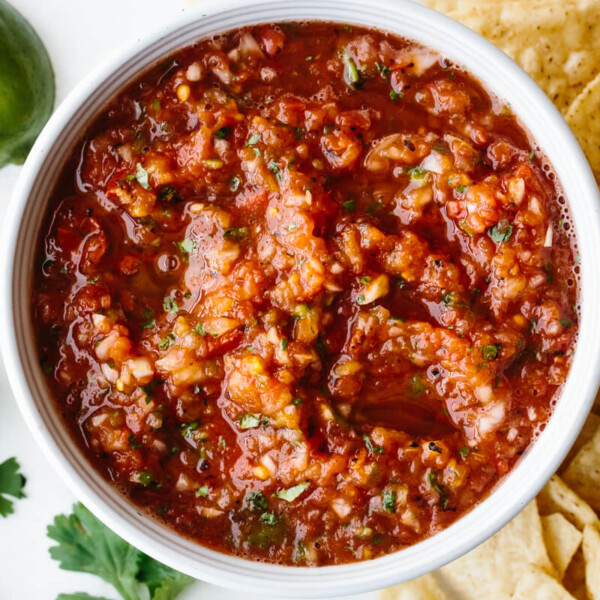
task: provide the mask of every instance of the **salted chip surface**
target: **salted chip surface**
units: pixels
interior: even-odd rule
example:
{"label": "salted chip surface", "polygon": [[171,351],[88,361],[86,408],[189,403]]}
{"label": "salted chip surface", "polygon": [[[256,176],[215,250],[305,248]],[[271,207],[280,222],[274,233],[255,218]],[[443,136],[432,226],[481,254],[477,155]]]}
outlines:
{"label": "salted chip surface", "polygon": [[536,504],[535,499],[514,519],[495,535],[477,548],[436,572],[440,586],[462,600],[509,600],[514,592],[518,581],[530,564],[551,575],[555,575],[555,570],[548,556],[543,538],[541,523]]}
{"label": "salted chip surface", "polygon": [[514,59],[542,88],[563,113],[583,89],[600,71],[600,61],[596,60],[600,53],[600,3],[595,0],[567,0],[559,3],[554,0],[516,0],[487,2],[479,0],[458,0],[454,3],[447,0],[426,0],[425,4],[445,13],[481,34]]}
{"label": "salted chip surface", "polygon": [[577,138],[593,170],[597,180],[600,181],[600,75],[589,83],[578,97],[573,102],[566,115],[566,120]]}
{"label": "salted chip surface", "polygon": [[585,574],[587,591],[590,600],[600,600],[600,531],[594,526],[586,526],[583,535],[583,554],[585,562]]}
{"label": "salted chip surface", "polygon": [[539,568],[529,565],[522,574],[517,584],[512,600],[573,600],[573,597],[562,585]]}
{"label": "salted chip surface", "polygon": [[439,586],[432,574],[428,574],[419,578],[382,590],[379,595],[379,600],[452,600]]}
{"label": "salted chip surface", "polygon": [[591,440],[584,444],[571,461],[565,470],[562,474],[562,478],[567,485],[593,508],[600,512],[600,428],[597,428],[595,433]]}
{"label": "salted chip surface", "polygon": [[541,521],[544,540],[549,557],[556,569],[561,580],[565,572],[581,543],[582,537],[582,533],[573,525],[560,513],[553,513],[553,514],[542,516]]}
{"label": "salted chip surface", "polygon": [[581,531],[582,531],[587,524],[600,525],[600,521],[597,515],[589,505],[563,482],[559,476],[554,475],[542,489],[537,497],[538,506],[541,515],[546,515],[558,512],[562,514]]}

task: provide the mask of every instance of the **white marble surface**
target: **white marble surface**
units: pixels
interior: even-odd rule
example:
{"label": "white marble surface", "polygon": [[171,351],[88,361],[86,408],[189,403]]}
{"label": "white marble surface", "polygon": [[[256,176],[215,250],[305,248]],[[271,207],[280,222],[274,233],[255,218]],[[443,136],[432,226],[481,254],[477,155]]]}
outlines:
{"label": "white marble surface", "polygon": [[[16,513],[5,519],[0,519],[0,600],[54,600],[58,594],[81,591],[117,599],[119,594],[97,577],[59,570],[56,562],[50,559],[47,550],[51,542],[46,536],[46,527],[56,514],[69,512],[75,499],[56,475],[31,437],[16,406],[2,367],[0,367],[0,462],[11,456],[17,457],[27,478],[26,499],[15,502]],[[45,43],[55,68],[57,85],[57,102],[61,101],[77,82],[109,53],[128,42],[159,26],[164,20],[173,18],[191,7],[193,0],[9,0],[29,20]],[[259,596],[233,592],[198,582],[181,595],[181,600],[258,600]],[[10,166],[0,170],[0,224],[19,173],[19,167]],[[345,600],[375,600],[377,594],[366,594]]]}

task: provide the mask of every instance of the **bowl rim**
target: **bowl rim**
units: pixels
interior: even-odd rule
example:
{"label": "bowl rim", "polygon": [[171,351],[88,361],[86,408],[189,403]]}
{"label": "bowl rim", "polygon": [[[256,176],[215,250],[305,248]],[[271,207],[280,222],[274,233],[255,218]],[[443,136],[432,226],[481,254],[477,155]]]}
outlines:
{"label": "bowl rim", "polygon": [[[549,99],[517,65],[492,44],[449,17],[407,0],[370,0],[368,6],[361,0],[205,0],[201,4],[114,54],[82,80],[61,103],[39,137],[22,170],[5,219],[2,249],[0,319],[6,338],[2,351],[9,382],[31,433],[70,489],[96,516],[127,541],[165,564],[199,579],[238,590],[295,598],[330,597],[373,590],[418,576],[446,564],[481,543],[516,515],[534,496],[555,471],[575,439],[593,402],[600,378],[600,346],[593,341],[600,335],[600,316],[594,316],[594,308],[600,304],[600,283],[593,280],[595,256],[600,256],[600,196],[591,170],[571,131]],[[163,41],[172,39],[187,28],[198,28],[208,19],[217,23],[232,22],[238,24],[213,28],[213,33],[245,24],[297,20],[327,20],[378,28],[414,39],[467,66],[467,70],[501,98],[509,98],[513,108],[551,162],[563,186],[571,208],[581,256],[581,315],[579,337],[570,373],[548,425],[522,459],[485,500],[442,532],[402,551],[368,561],[325,567],[293,567],[259,563],[231,556],[199,546],[141,515],[133,506],[93,472],[61,432],[52,434],[50,423],[39,410],[46,397],[34,388],[41,368],[27,361],[24,348],[31,348],[33,341],[20,339],[30,306],[22,283],[19,249],[34,190],[40,195],[40,173],[53,152],[67,156],[71,147],[58,149],[61,133],[67,131],[76,113],[91,104],[96,114],[114,93],[98,96],[97,90],[117,72]],[[552,138],[560,142],[563,153],[559,155]],[[497,78],[511,93],[501,92]],[[138,75],[145,69],[138,66],[132,71]]]}

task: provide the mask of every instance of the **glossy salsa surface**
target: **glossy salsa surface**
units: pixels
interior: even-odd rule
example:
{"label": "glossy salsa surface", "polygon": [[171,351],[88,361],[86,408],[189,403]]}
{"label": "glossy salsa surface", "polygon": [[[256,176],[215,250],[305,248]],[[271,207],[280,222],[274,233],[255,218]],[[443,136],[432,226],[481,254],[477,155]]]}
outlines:
{"label": "glossy salsa surface", "polygon": [[444,528],[478,503],[513,466],[546,423],[569,368],[577,333],[577,257],[568,210],[551,170],[509,108],[462,69],[431,50],[389,34],[336,24],[293,23],[235,30],[183,50],[130,85],[93,123],[62,174],[43,225],[33,280],[32,318],[37,332],[40,360],[56,405],[92,463],[139,506],[203,545],[250,559],[293,565],[325,565],[368,559],[406,547]]}

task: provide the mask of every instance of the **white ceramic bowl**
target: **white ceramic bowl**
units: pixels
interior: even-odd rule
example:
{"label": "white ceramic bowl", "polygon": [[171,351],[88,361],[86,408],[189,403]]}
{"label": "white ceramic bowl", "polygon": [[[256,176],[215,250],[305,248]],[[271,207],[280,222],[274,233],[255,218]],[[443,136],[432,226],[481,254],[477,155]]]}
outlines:
{"label": "white ceramic bowl", "polygon": [[[452,560],[484,541],[520,511],[535,495],[559,465],[580,430],[597,389],[600,370],[600,282],[597,263],[600,257],[600,206],[598,190],[583,154],[562,118],[541,90],[507,57],[487,41],[452,20],[416,4],[395,0],[205,0],[181,19],[112,58],[86,78],[60,106],[40,136],[23,169],[5,224],[3,253],[1,315],[2,347],[8,376],[24,416],[37,441],[76,496],[113,530],[144,552],[189,575],[224,586],[286,598],[309,598],[350,594],[376,589],[421,575]],[[512,106],[550,160],[570,202],[578,238],[581,261],[581,314],[579,339],[571,371],[553,415],[537,442],[487,500],[441,533],[400,552],[358,564],[313,568],[286,567],[251,562],[215,552],[185,539],[143,515],[97,473],[71,439],[45,387],[33,339],[29,313],[32,266],[38,232],[49,193],[65,159],[87,125],[110,99],[158,59],[213,33],[249,24],[310,19],[342,22],[382,28],[413,39],[438,50],[466,68]]]}

